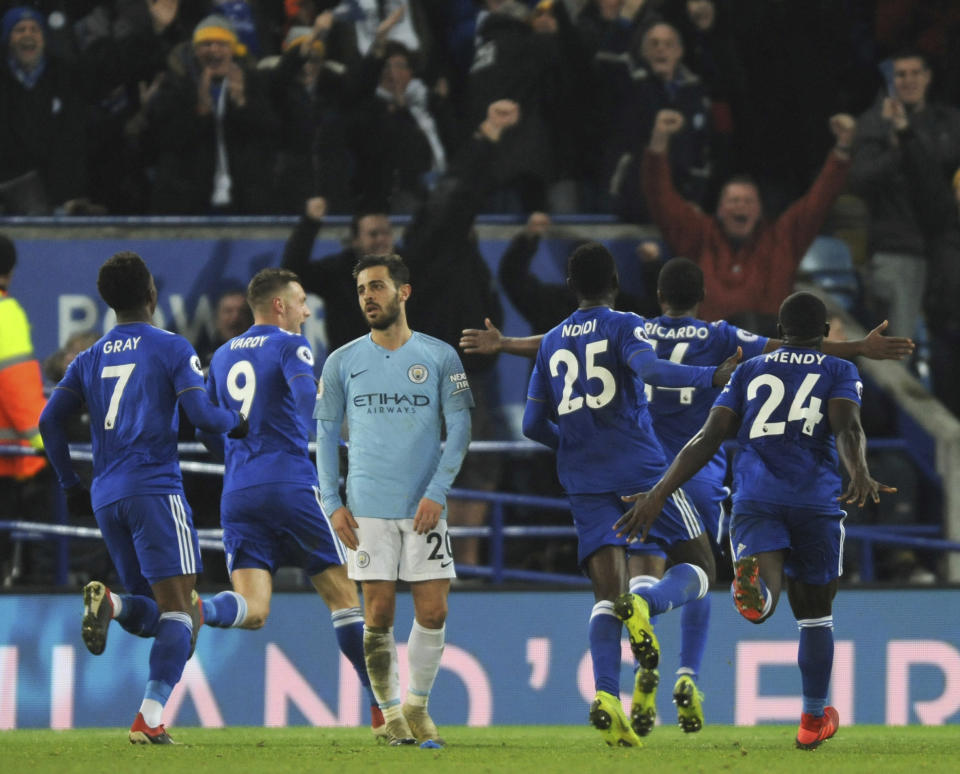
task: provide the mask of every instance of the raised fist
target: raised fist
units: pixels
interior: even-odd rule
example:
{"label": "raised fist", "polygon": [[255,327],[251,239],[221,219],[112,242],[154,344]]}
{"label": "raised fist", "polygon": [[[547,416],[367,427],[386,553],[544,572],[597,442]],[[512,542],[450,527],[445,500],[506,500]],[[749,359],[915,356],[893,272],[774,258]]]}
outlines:
{"label": "raised fist", "polygon": [[674,134],[684,127],[685,120],[682,114],[678,111],[667,109],[659,110],[655,118],[654,133],[658,132],[669,136]]}
{"label": "raised fist", "polygon": [[856,121],[851,115],[845,114],[836,114],[829,119],[830,130],[835,136],[837,145],[843,147],[848,148],[852,145],[856,129]]}

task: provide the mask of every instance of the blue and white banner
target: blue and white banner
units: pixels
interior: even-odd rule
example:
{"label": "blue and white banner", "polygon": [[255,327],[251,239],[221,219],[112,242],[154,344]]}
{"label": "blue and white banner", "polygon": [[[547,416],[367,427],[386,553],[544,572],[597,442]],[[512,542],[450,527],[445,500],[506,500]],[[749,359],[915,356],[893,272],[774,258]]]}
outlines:
{"label": "blue and white banner", "polygon": [[[593,602],[589,592],[452,592],[446,649],[431,700],[431,712],[440,725],[584,724],[594,691],[586,628]],[[349,662],[339,653],[327,609],[315,594],[277,594],[269,622],[259,631],[203,629],[194,655],[167,706],[165,721],[174,726],[364,725],[370,721],[365,697]],[[834,609],[836,648],[830,701],[838,709],[843,724],[932,725],[960,723],[960,626],[956,617],[958,591],[840,591]],[[114,623],[104,655],[92,657],[80,642],[81,597],[71,596],[0,596],[0,729],[123,726],[133,721],[146,682],[151,641],[131,636]],[[711,627],[701,677],[708,724],[796,723],[800,713],[800,678],[796,662],[798,634],[785,600],[771,621],[757,627],[737,616],[727,594],[714,591]],[[670,696],[679,645],[679,613],[663,615],[656,625],[662,648],[659,722],[676,722]],[[399,595],[396,622],[402,685],[406,683],[405,641],[413,618],[409,595]],[[623,697],[628,706],[632,685],[629,645],[624,638]]]}

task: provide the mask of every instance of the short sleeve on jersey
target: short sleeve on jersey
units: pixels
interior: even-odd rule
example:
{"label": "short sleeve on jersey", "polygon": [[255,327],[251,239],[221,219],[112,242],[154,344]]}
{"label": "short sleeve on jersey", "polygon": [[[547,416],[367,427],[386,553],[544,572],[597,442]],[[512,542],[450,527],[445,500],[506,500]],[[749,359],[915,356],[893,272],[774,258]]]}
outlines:
{"label": "short sleeve on jersey", "polygon": [[314,408],[313,417],[318,420],[341,421],[344,414],[345,391],[340,368],[341,359],[338,352],[334,352],[327,359],[324,364],[318,385],[316,403]]}
{"label": "short sleeve on jersey", "polygon": [[861,406],[863,385],[856,367],[853,363],[837,358],[833,358],[836,368],[834,384],[828,399],[840,398],[852,401]]}
{"label": "short sleeve on jersey", "polygon": [[194,388],[205,389],[205,384],[203,372],[200,360],[194,349],[186,339],[176,335],[175,342],[170,349],[170,359],[168,363],[169,372],[177,395]]}
{"label": "short sleeve on jersey", "polygon": [[308,376],[312,379],[314,375],[314,357],[308,342],[304,336],[295,335],[290,337],[283,343],[281,358],[281,366],[284,377],[287,382],[299,376]]}
{"label": "short sleeve on jersey", "polygon": [[714,406],[723,406],[733,411],[738,415],[742,415],[743,408],[743,382],[742,378],[745,368],[738,368],[733,373],[730,379],[714,402]]}

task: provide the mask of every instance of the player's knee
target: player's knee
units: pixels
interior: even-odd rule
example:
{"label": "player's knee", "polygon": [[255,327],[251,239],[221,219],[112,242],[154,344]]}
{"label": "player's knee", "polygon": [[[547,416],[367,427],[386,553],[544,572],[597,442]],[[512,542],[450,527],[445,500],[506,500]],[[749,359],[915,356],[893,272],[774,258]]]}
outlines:
{"label": "player's knee", "polygon": [[443,627],[447,616],[447,606],[443,603],[434,605],[423,605],[415,611],[415,617],[417,622],[426,629],[439,629]]}
{"label": "player's knee", "polygon": [[254,630],[262,628],[266,623],[269,616],[269,606],[264,607],[248,607],[247,614],[242,624],[242,628]]}

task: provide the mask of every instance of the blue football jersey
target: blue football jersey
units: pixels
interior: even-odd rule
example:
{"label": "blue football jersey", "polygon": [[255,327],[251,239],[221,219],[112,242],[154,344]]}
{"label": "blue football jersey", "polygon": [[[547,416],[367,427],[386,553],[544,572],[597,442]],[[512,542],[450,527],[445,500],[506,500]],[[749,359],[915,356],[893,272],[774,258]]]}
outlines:
{"label": "blue football jersey", "polygon": [[178,396],[190,389],[205,389],[199,357],[186,339],[146,323],[126,323],[117,325],[91,347],[78,355],[70,365],[57,389],[69,389],[82,396],[89,410],[94,463],[91,497],[95,510],[123,498],[138,495],[182,492],[182,479],[178,461],[177,442],[179,419],[177,409]]}
{"label": "blue football jersey", "polygon": [[734,466],[734,504],[749,502],[771,503],[835,514],[840,510],[836,501],[841,485],[835,441],[829,422],[828,403],[831,399],[848,399],[860,406],[862,386],[855,364],[812,349],[785,346],[741,364],[714,404],[731,409],[742,418],[738,438],[741,448]]}
{"label": "blue football jersey", "polygon": [[300,482],[312,487],[316,484],[315,471],[308,452],[308,416],[299,415],[291,383],[296,379],[308,379],[312,391],[315,387],[313,367],[314,359],[307,339],[272,325],[254,325],[243,334],[228,341],[215,352],[210,365],[207,388],[213,402],[239,411],[247,416],[250,430],[244,439],[225,439],[225,469],[223,491],[227,492],[271,482]]}
{"label": "blue football jersey", "polygon": [[568,494],[615,492],[646,483],[664,472],[666,460],[663,450],[654,433],[642,382],[630,367],[630,361],[640,353],[652,353],[652,346],[644,332],[644,319],[634,314],[615,311],[605,307],[594,307],[577,311],[545,335],[540,346],[528,388],[528,399],[547,403],[559,428],[557,467],[559,479]]}
{"label": "blue football jersey", "polygon": [[473,397],[460,358],[451,346],[426,334],[414,332],[409,340],[396,350],[381,348],[368,334],[334,351],[324,363],[313,418],[340,424],[345,416],[349,429],[347,505],[355,516],[398,519],[414,517],[419,503],[438,468],[443,415],[474,407]]}
{"label": "blue football jersey", "polygon": [[[645,333],[659,357],[680,364],[704,366],[716,365],[736,353],[737,347],[742,347],[744,361],[762,353],[768,342],[768,338],[755,335],[723,321],[709,323],[692,317],[671,317],[664,315],[646,320],[644,327]],[[654,428],[666,452],[673,457],[701,429],[721,389],[688,387],[676,388],[654,386],[647,384],[646,393]]]}

